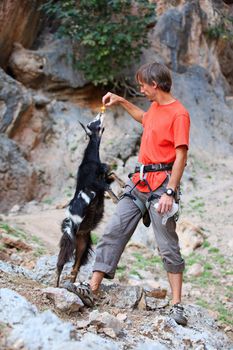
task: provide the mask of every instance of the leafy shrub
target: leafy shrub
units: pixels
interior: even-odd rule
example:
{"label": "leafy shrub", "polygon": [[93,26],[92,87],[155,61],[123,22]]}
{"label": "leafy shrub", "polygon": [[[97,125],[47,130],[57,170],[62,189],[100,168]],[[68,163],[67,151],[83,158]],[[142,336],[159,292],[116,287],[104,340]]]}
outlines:
{"label": "leafy shrub", "polygon": [[219,40],[217,39],[229,40],[233,41],[233,17],[231,16],[227,16],[222,13],[219,12],[219,21],[215,25],[209,26],[209,27],[206,31],[207,36],[211,39],[212,39]]}
{"label": "leafy shrub", "polygon": [[95,85],[101,84],[104,85],[111,83],[115,84],[124,79],[122,71],[133,63],[138,60],[141,54],[142,48],[148,47],[148,40],[147,35],[148,27],[155,22],[155,5],[151,4],[147,0],[63,0],[48,0],[41,8],[52,18],[58,20],[58,33],[60,37],[70,37],[75,47],[75,66],[84,72],[85,77]]}

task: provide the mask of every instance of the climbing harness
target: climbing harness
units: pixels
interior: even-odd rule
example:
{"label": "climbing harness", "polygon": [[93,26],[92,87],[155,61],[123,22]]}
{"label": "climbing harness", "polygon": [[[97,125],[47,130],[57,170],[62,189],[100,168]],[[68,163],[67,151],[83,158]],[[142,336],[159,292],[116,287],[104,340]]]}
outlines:
{"label": "climbing harness", "polygon": [[140,174],[143,173],[150,172],[167,171],[172,170],[172,165],[173,167],[174,162],[169,162],[171,163],[162,163],[154,164],[144,165],[142,164],[136,165],[134,172],[129,174],[131,176],[135,173],[140,172]]}
{"label": "climbing harness", "polygon": [[[140,209],[143,220],[144,225],[148,227],[150,226],[150,222],[151,222],[148,210],[152,201],[155,199],[159,199],[161,197],[160,196],[154,193],[149,184],[146,178],[146,173],[149,172],[167,171],[172,170],[173,162],[165,164],[164,163],[156,164],[145,165],[141,164],[140,165],[136,165],[134,172],[129,174],[128,176],[131,180],[131,178],[135,173],[139,173],[139,179],[129,191],[123,194],[120,198],[121,199],[125,197],[127,197],[131,198],[138,208]],[[146,184],[148,188],[150,193],[149,197],[145,203],[141,201],[138,197],[131,193],[142,180]]]}

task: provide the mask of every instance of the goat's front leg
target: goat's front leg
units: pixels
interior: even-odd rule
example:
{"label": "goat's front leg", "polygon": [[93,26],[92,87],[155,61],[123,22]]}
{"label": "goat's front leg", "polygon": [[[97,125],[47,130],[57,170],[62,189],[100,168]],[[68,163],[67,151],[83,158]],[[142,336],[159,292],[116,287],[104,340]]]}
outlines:
{"label": "goat's front leg", "polygon": [[117,182],[118,183],[120,187],[124,188],[125,186],[125,182],[116,175],[115,172],[109,172],[111,173],[107,174],[107,178],[112,179],[112,180]]}
{"label": "goat's front leg", "polygon": [[77,275],[82,264],[85,263],[86,259],[87,259],[90,247],[90,232],[86,233],[88,234],[78,234],[77,232],[76,241],[75,256],[75,260],[71,273],[71,282],[73,283],[76,281]]}

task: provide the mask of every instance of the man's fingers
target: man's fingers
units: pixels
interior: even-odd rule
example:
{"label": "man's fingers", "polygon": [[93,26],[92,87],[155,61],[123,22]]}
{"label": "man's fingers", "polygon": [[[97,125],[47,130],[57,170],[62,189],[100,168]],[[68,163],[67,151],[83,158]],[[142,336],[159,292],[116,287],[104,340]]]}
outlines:
{"label": "man's fingers", "polygon": [[162,215],[167,212],[171,210],[172,206],[172,202],[171,204],[170,201],[168,202],[162,198],[162,199],[159,203],[157,210],[158,213]]}
{"label": "man's fingers", "polygon": [[161,214],[163,214],[171,210],[171,205],[169,204],[164,204],[161,209]]}
{"label": "man's fingers", "polygon": [[103,96],[102,101],[103,104],[105,105],[109,105],[110,101],[107,103],[105,102],[108,100],[110,100],[112,94],[110,93],[112,92],[108,92],[107,94]]}

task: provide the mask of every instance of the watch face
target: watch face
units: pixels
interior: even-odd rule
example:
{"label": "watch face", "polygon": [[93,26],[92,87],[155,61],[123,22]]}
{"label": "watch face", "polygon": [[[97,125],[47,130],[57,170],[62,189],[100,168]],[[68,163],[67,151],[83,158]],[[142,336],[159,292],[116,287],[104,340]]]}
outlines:
{"label": "watch face", "polygon": [[172,195],[173,191],[171,189],[167,189],[166,193],[168,194],[166,195]]}

